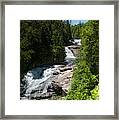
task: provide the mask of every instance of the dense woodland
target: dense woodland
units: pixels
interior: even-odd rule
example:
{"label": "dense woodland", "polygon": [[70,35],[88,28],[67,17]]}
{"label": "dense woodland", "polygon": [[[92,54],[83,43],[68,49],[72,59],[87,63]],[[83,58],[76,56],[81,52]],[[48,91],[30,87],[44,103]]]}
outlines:
{"label": "dense woodland", "polygon": [[71,25],[71,30],[72,38],[75,39],[80,39],[81,27],[85,24],[80,22],[78,22],[80,23],[76,25],[75,23],[75,25]]}
{"label": "dense woodland", "polygon": [[21,77],[31,68],[41,64],[53,64],[60,63],[64,62],[65,55],[65,51],[64,46],[70,44],[69,42],[72,38],[71,34],[70,25],[68,20],[64,22],[65,21],[51,20],[46,20],[41,21],[37,20],[21,20],[20,39],[20,46],[21,50],[20,54],[21,62],[20,66],[21,68]]}
{"label": "dense woodland", "polygon": [[77,25],[71,25],[69,20],[61,21],[63,20],[21,20],[20,23],[20,70],[21,76],[20,74],[21,80],[27,71],[38,65],[51,64],[57,64],[64,63],[65,56],[65,48],[63,47],[70,45],[72,40],[76,38],[81,39],[81,44],[80,53],[78,57],[75,62],[75,66],[76,66],[74,70],[72,80],[71,87],[65,99],[70,100],[79,100],[94,99],[94,100],[99,98],[99,84],[98,86],[99,80],[99,21],[95,20],[90,20],[84,24],[80,23]]}

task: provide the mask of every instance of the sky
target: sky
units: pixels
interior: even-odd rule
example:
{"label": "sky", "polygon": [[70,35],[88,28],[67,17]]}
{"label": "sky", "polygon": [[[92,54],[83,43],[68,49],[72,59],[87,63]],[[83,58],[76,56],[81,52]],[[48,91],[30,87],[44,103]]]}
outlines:
{"label": "sky", "polygon": [[88,22],[86,21],[88,20],[71,20],[71,23],[72,25],[79,24],[79,22],[84,23]]}

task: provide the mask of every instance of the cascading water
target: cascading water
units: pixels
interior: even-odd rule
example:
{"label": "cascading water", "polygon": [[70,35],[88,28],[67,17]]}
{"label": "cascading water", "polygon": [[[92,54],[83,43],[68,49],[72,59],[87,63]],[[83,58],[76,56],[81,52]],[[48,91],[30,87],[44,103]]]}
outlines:
{"label": "cascading water", "polygon": [[65,47],[66,56],[65,59],[66,61],[70,60],[74,60],[76,58],[71,50],[67,47]]}
{"label": "cascading water", "polygon": [[[27,100],[32,94],[37,93],[36,96],[36,98],[39,94],[40,97],[44,95],[46,96],[48,94],[47,91],[48,88],[53,80],[56,79],[57,76],[56,73],[59,74],[60,74],[60,69],[59,65],[52,65],[54,66],[44,67],[38,67],[31,70],[27,72],[28,73],[24,76],[23,81],[26,81],[26,85],[24,86],[25,88],[24,87],[25,92],[24,96]],[[67,47],[65,47],[65,50],[66,54],[65,61],[68,63],[66,64],[70,64],[76,57],[73,54],[71,50]]]}

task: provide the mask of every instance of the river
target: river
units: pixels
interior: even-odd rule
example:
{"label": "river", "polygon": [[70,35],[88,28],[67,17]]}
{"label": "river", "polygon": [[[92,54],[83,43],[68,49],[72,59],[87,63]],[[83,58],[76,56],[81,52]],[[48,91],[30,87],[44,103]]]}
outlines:
{"label": "river", "polygon": [[65,96],[69,86],[70,86],[70,82],[72,74],[73,68],[73,62],[75,59],[76,58],[73,53],[67,45],[65,48],[66,55],[65,60],[64,62],[68,63],[65,65],[57,65],[37,67],[27,72],[27,73],[22,80],[24,82],[24,86],[23,83],[20,87],[21,90],[22,88],[22,93],[20,98],[23,99],[43,99],[50,98],[54,94],[58,94],[64,96]]}

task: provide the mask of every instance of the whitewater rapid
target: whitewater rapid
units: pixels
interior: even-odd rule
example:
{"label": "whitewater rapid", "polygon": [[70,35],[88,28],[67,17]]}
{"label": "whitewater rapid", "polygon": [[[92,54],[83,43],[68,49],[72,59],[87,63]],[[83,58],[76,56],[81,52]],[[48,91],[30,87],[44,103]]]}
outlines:
{"label": "whitewater rapid", "polygon": [[[37,96],[38,94],[43,95],[47,93],[47,90],[51,83],[54,79],[57,79],[56,76],[57,78],[57,74],[61,73],[60,72],[61,65],[53,65],[51,66],[42,66],[34,68],[31,70],[29,70],[22,80],[23,81],[25,81],[25,85],[21,85],[23,90],[21,91],[24,91],[23,96],[27,98],[30,96],[31,96],[31,94],[36,92],[37,90]],[[72,67],[73,62],[75,59],[76,58],[73,53],[68,47],[69,46],[65,47],[65,51],[66,55],[64,63],[65,62],[68,64],[65,66],[71,65]],[[77,39],[76,41],[73,42],[77,43]]]}
{"label": "whitewater rapid", "polygon": [[[24,96],[29,97],[33,91],[35,91],[39,90],[41,93],[39,94],[43,94],[47,92],[47,89],[50,84],[51,84],[52,80],[54,80],[56,76],[54,74],[60,73],[60,69],[59,71],[60,65],[52,65],[54,66],[49,66],[45,67],[47,66],[41,67],[37,67],[27,72],[28,73],[24,76],[23,81],[26,81],[26,84],[24,90],[25,88],[25,92]],[[74,61],[76,57],[73,54],[71,50],[67,47],[65,47],[66,56],[65,58],[65,62],[67,62],[67,65],[71,63],[72,63],[73,59]]]}

